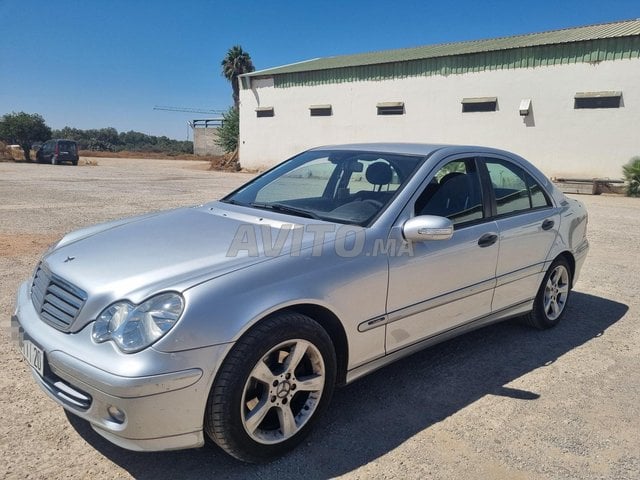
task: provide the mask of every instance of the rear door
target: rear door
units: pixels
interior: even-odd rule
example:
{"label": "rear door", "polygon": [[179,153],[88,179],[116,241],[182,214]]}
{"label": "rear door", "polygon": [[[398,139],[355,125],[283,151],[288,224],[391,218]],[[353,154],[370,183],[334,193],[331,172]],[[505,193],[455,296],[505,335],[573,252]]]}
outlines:
{"label": "rear door", "polygon": [[500,248],[496,271],[496,287],[492,303],[492,311],[497,311],[531,300],[535,297],[544,273],[544,264],[558,233],[560,218],[559,210],[554,207],[549,196],[534,178],[521,167],[505,157],[484,157],[482,161],[483,172],[490,181],[492,194],[492,210],[499,234]]}
{"label": "rear door", "polygon": [[63,161],[74,162],[76,159],[77,150],[76,152],[76,143],[71,141],[58,141],[59,157],[59,161]]}

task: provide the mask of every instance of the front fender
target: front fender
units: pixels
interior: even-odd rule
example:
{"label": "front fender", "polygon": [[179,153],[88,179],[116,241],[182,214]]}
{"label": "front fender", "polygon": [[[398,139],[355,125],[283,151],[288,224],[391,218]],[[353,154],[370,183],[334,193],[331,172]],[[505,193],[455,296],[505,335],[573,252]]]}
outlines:
{"label": "front fender", "polygon": [[387,256],[359,256],[351,258],[339,257],[329,251],[329,246],[322,255],[299,257],[285,256],[230,273],[195,286],[185,291],[186,308],[180,321],[168,335],[155,344],[154,348],[169,352],[208,346],[221,343],[235,342],[251,327],[270,314],[281,309],[301,304],[311,304],[321,306],[331,311],[341,321],[347,337],[349,350],[349,368],[378,357],[384,354],[384,328],[377,328],[364,332],[357,332],[359,323],[385,313],[388,272]]}

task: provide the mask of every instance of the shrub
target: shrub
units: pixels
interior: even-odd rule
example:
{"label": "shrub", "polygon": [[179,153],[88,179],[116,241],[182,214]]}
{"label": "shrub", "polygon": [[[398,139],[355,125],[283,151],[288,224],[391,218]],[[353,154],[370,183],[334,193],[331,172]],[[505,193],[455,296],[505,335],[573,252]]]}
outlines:
{"label": "shrub", "polygon": [[226,153],[231,153],[236,151],[238,147],[239,127],[239,112],[237,108],[231,107],[227,112],[223,113],[223,121],[222,126],[218,129],[217,136],[218,137],[215,142],[218,146],[222,147]]}
{"label": "shrub", "polygon": [[640,197],[640,156],[636,156],[631,159],[623,168],[623,173],[625,178],[627,182],[627,196]]}
{"label": "shrub", "polygon": [[11,160],[12,158],[9,151],[8,152],[8,147],[5,142],[0,141],[0,159],[7,160]]}

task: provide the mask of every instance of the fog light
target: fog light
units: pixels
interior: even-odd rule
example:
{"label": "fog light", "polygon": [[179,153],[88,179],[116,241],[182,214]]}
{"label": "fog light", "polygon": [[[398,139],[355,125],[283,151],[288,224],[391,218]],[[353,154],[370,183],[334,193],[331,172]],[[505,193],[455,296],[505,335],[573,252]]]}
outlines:
{"label": "fog light", "polygon": [[125,417],[125,413],[117,407],[113,406],[109,406],[107,410],[108,413],[113,421],[120,424],[124,423]]}

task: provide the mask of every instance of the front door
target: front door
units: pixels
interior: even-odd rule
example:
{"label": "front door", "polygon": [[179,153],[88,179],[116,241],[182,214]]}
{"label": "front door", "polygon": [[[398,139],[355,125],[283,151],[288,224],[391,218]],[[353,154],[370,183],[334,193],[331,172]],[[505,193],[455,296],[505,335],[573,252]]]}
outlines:
{"label": "front door", "polygon": [[[478,165],[474,157],[448,159],[443,162],[412,205],[408,206],[414,215],[434,215],[447,217],[452,220],[455,228],[453,236],[450,240],[437,240],[412,243],[412,253],[389,257],[389,283],[387,305],[388,318],[385,349],[389,353],[479,318],[490,314],[494,287],[499,244],[497,224],[490,219],[489,211],[484,203]],[[391,237],[401,235],[401,225],[396,225],[392,230]]]}

